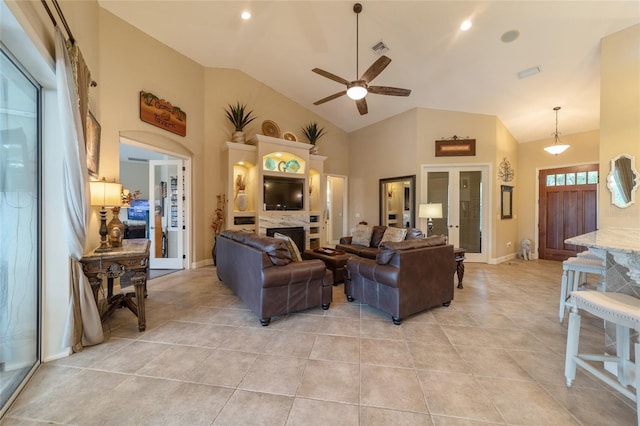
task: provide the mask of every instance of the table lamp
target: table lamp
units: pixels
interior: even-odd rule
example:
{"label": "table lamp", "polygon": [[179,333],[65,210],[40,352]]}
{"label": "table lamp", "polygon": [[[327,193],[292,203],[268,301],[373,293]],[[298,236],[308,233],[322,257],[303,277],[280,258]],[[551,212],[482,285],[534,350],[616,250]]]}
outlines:
{"label": "table lamp", "polygon": [[121,185],[114,182],[108,182],[103,178],[101,181],[90,181],[91,205],[100,207],[100,228],[99,232],[101,237],[100,246],[94,251],[99,252],[107,252],[112,250],[112,248],[107,240],[108,230],[106,220],[106,207],[119,207],[121,204]]}
{"label": "table lamp", "polygon": [[430,236],[432,234],[433,226],[433,219],[443,217],[442,208],[442,203],[429,203],[425,204],[419,204],[419,218],[427,218],[427,236]]}

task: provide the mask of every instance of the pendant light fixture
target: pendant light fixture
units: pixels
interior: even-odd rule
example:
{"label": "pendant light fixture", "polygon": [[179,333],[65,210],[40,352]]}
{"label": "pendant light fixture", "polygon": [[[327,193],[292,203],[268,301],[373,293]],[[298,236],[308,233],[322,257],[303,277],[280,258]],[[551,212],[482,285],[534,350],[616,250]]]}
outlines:
{"label": "pendant light fixture", "polygon": [[558,106],[553,108],[556,114],[556,124],[555,133],[553,133],[554,139],[554,143],[547,147],[543,149],[551,154],[557,155],[562,153],[571,146],[567,144],[561,144],[559,137],[560,133],[558,131],[558,111],[562,108]]}

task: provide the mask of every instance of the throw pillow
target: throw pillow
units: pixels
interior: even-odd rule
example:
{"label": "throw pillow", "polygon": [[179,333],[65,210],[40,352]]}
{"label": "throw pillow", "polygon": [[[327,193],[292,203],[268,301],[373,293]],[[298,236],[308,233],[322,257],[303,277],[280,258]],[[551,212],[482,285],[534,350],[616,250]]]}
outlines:
{"label": "throw pillow", "polygon": [[352,244],[357,245],[368,247],[369,246],[372,234],[372,228],[366,225],[362,225],[358,224],[355,229],[352,236]]}
{"label": "throw pillow", "polygon": [[395,242],[399,242],[403,241],[407,233],[407,229],[403,228],[387,227],[383,236],[380,243],[387,241]]}
{"label": "throw pillow", "polygon": [[297,262],[302,260],[299,249],[293,240],[289,236],[276,232],[275,232],[273,237],[283,240],[287,246],[290,252],[291,256],[293,262]]}

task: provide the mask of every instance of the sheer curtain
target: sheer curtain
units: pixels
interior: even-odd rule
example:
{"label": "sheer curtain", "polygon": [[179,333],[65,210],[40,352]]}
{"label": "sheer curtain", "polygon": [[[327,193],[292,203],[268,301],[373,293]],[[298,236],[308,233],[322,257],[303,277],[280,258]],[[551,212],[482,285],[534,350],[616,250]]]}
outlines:
{"label": "sheer curtain", "polygon": [[[71,295],[64,340],[76,352],[81,351],[84,346],[101,343],[104,339],[99,312],[94,300],[90,285],[82,270],[82,266],[79,261],[83,255],[90,210],[89,203],[90,199],[84,137],[84,124],[88,107],[88,91],[90,78],[89,71],[76,44],[69,46],[60,30],[56,25],[56,73],[64,155],[63,174],[63,183],[65,190],[65,223],[70,264]],[[84,111],[85,118],[83,121],[81,111]]]}

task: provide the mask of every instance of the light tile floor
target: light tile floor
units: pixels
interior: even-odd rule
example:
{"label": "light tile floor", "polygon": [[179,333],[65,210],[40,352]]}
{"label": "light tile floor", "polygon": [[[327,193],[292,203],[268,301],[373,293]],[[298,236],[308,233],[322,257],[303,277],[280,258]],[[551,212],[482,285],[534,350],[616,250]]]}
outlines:
{"label": "light tile floor", "polygon": [[[390,317],[363,304],[346,302],[342,285],[334,287],[334,301],[327,312],[320,308],[273,319],[269,327],[261,327],[258,320],[217,278],[213,267],[174,273],[150,281],[147,303],[147,332],[138,333],[135,318],[128,310],[120,310],[104,325],[110,340],[64,359],[42,365],[3,420],[3,425],[28,425],[47,422],[58,424],[101,425],[452,425],[506,424],[513,425],[630,425],[636,422],[634,403],[579,370],[573,389],[564,385],[564,355],[567,324],[559,324],[557,315],[561,269],[561,262],[516,260],[498,265],[467,264],[463,290],[455,289],[455,299],[449,308],[439,307],[410,317],[399,326],[393,325]],[[600,350],[605,346],[601,322],[587,318],[583,323],[581,349]]]}

